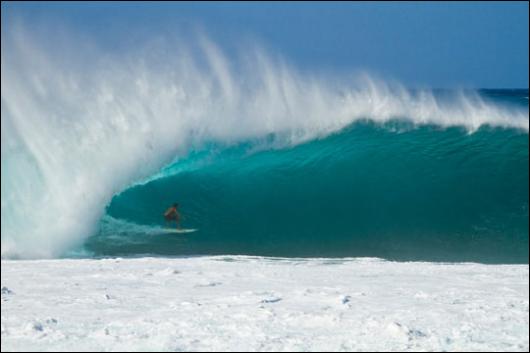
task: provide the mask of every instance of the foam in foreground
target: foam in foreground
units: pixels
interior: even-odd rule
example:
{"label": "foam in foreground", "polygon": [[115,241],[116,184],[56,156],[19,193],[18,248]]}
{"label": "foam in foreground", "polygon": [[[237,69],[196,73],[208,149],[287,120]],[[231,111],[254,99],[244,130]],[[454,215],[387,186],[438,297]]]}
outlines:
{"label": "foam in foreground", "polygon": [[396,263],[373,259],[279,259],[237,256],[164,259],[155,258],[88,260],[2,261],[2,300],[1,351],[63,350],[120,351],[135,350],[192,351],[345,351],[418,350],[441,351],[529,351],[528,265],[504,265],[412,263]]}

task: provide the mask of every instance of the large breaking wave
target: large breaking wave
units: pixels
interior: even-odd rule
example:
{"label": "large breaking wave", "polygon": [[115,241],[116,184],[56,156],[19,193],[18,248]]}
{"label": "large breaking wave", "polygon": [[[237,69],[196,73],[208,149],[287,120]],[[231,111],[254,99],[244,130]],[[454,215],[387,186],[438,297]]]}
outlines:
{"label": "large breaking wave", "polygon": [[[225,56],[217,46],[201,35],[194,42],[170,40],[148,44],[132,52],[117,54],[66,39],[57,45],[19,27],[7,33],[2,32],[2,191],[2,256],[27,258],[56,257],[82,245],[89,236],[97,235],[89,245],[97,253],[128,253],[124,244],[120,250],[105,248],[104,228],[117,234],[124,223],[156,225],[154,206],[178,197],[205,236],[198,241],[209,242],[232,235],[223,251],[259,253],[261,239],[284,255],[287,248],[300,255],[317,255],[318,243],[351,233],[386,237],[403,231],[432,237],[428,230],[445,221],[432,215],[441,209],[423,203],[446,194],[458,195],[444,202],[464,202],[455,209],[468,211],[485,222],[495,223],[497,196],[504,207],[503,215],[515,218],[517,240],[521,230],[528,232],[528,189],[521,188],[528,175],[528,104],[502,104],[475,91],[437,92],[410,89],[364,75],[346,80],[301,73],[280,59],[272,59],[261,50],[250,49],[236,58]],[[466,193],[467,186],[494,196],[485,200],[486,213],[471,210],[484,199]],[[154,187],[167,194],[145,203],[145,188]],[[385,213],[397,228],[371,228],[385,218]],[[419,227],[414,227],[409,212],[418,212]],[[314,247],[296,247],[301,242],[313,242]],[[243,236],[259,245],[246,247]],[[215,252],[210,246],[187,248]],[[444,168],[460,172],[437,175]],[[158,252],[146,247],[131,252]],[[216,157],[219,152],[220,163],[207,166]],[[514,189],[497,188],[510,182]],[[512,169],[494,171],[500,164]],[[175,182],[165,191],[159,186]],[[121,202],[126,195],[136,201]],[[352,239],[352,248],[363,245]],[[457,231],[449,226],[437,230]],[[339,241],[337,250],[346,249]]]}

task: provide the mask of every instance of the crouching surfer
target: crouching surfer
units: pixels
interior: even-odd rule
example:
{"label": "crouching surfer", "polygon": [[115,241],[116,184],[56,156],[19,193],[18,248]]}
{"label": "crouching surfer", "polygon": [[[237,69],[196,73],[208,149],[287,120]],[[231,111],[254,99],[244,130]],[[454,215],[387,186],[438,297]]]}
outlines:
{"label": "crouching surfer", "polygon": [[181,217],[180,213],[178,211],[178,205],[179,204],[175,203],[165,211],[164,216],[166,223],[167,227],[167,223],[171,221],[175,221],[177,229],[181,229],[180,223]]}

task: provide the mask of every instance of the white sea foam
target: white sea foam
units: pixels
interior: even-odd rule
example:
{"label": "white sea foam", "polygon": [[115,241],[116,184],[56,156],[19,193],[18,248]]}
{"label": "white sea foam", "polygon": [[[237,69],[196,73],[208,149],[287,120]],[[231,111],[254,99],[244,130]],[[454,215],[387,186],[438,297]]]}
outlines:
{"label": "white sea foam", "polygon": [[373,259],[290,259],[218,256],[171,259],[167,258],[1,261],[2,308],[1,351],[75,351],[81,347],[88,351],[456,351],[528,351],[528,265],[488,265],[474,264],[396,263]]}
{"label": "white sea foam", "polygon": [[78,38],[49,39],[19,25],[2,35],[1,99],[2,189],[2,257],[44,258],[57,256],[76,246],[93,233],[112,196],[139,180],[148,177],[176,158],[186,155],[190,149],[206,141],[232,142],[274,134],[283,136],[275,143],[292,145],[338,130],[357,120],[366,118],[381,122],[401,117],[418,124],[461,125],[472,131],[484,124],[528,130],[528,112],[502,108],[483,101],[478,95],[463,93],[450,102],[441,102],[429,91],[410,93],[398,84],[389,84],[363,75],[345,84],[330,78],[302,74],[280,60],[271,60],[262,50],[252,49],[237,59],[225,56],[219,48],[203,36],[197,36],[198,50],[184,41],[167,40],[145,45],[127,53],[109,52]]}

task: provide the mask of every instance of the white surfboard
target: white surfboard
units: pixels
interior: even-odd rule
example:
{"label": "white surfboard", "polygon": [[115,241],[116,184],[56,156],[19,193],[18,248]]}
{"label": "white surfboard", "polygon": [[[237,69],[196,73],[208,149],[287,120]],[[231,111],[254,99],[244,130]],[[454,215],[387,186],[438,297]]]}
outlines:
{"label": "white surfboard", "polygon": [[191,233],[196,231],[199,229],[184,229],[168,228],[164,228],[164,232],[171,233]]}

